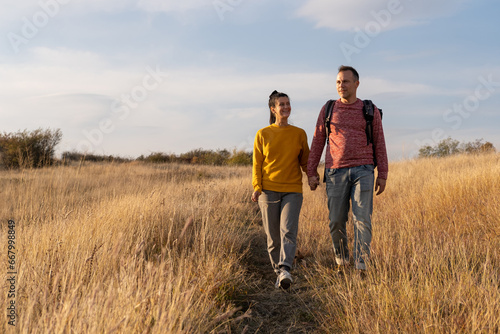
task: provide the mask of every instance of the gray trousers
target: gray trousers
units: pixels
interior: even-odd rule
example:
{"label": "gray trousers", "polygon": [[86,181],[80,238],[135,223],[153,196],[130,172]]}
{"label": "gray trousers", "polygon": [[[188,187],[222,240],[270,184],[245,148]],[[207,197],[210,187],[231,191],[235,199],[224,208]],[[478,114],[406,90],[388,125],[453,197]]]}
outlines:
{"label": "gray trousers", "polygon": [[292,268],[297,246],[298,221],[303,199],[302,193],[287,193],[264,190],[258,200],[262,216],[263,224],[267,237],[267,246],[272,266],[276,273],[279,273],[279,266],[285,265]]}

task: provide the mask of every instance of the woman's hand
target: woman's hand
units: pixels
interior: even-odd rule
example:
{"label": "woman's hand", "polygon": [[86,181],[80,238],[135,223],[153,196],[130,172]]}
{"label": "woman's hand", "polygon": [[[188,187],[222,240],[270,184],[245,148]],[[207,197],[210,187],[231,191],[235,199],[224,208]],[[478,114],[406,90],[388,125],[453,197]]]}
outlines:
{"label": "woman's hand", "polygon": [[254,202],[258,202],[258,198],[260,197],[261,193],[260,191],[254,191],[254,192],[251,197],[251,200]]}

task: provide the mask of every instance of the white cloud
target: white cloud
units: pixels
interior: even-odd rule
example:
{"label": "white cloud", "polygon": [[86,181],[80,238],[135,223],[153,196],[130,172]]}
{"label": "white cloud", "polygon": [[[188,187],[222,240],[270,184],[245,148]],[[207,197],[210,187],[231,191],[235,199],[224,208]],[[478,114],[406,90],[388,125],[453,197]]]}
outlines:
{"label": "white cloud", "polygon": [[[64,150],[75,149],[83,141],[89,141],[90,132],[96,139],[101,120],[112,119],[113,130],[102,134],[102,141],[92,147],[96,153],[134,155],[147,154],[152,151],[171,151],[179,153],[198,147],[209,149],[238,147],[250,150],[254,131],[267,125],[268,115],[267,103],[269,94],[275,89],[288,93],[291,98],[294,113],[292,122],[308,131],[312,131],[321,106],[326,100],[336,97],[335,84],[336,73],[311,72],[273,73],[254,71],[250,65],[246,71],[226,67],[203,68],[197,67],[159,67],[165,74],[164,81],[122,119],[111,111],[111,102],[130,92],[137,86],[143,84],[147,64],[120,67],[114,66],[105,58],[93,52],[77,51],[66,48],[33,48],[30,63],[0,64],[0,76],[9,80],[0,81],[0,123],[5,124],[3,131],[15,131],[19,129],[43,127],[62,128],[64,139]],[[387,106],[391,94],[407,97],[434,96],[446,93],[445,89],[411,81],[414,76],[406,74],[395,80],[370,76],[363,76],[359,92],[359,97],[375,99],[382,107]],[[492,81],[499,82],[498,70],[490,68],[488,73],[494,72]],[[155,69],[157,64],[151,63],[149,67]]]}
{"label": "white cloud", "polygon": [[384,60],[388,62],[396,62],[417,59],[428,59],[432,57],[435,57],[439,55],[441,51],[433,49],[434,50],[423,50],[418,52],[410,53],[406,53],[396,52],[393,50],[388,50],[380,53]]}
{"label": "white cloud", "polygon": [[365,29],[371,25],[378,24],[381,30],[389,30],[396,29],[401,27],[421,24],[436,18],[450,15],[454,13],[467,2],[471,2],[471,0],[444,0],[440,1],[428,0],[415,1],[409,0],[362,0],[354,1],[332,0],[308,0],[303,6],[298,9],[297,15],[311,20],[316,23],[317,27],[330,28],[341,31],[352,31],[356,29]]}
{"label": "white cloud", "polygon": [[184,1],[172,0],[168,1],[162,0],[138,0],[137,6],[141,9],[152,12],[183,12],[196,9],[212,6],[212,1],[202,0],[182,0]]}
{"label": "white cloud", "polygon": [[98,54],[88,51],[81,51],[64,48],[35,47],[32,50],[33,61],[40,64],[44,64],[44,66],[55,65],[59,67],[65,67],[70,68],[76,66],[83,68],[94,68],[92,69],[102,68],[106,66],[105,62],[101,60],[101,58]]}
{"label": "white cloud", "polygon": [[0,76],[13,79],[0,81],[0,89],[12,96],[32,97],[56,94],[100,94],[104,93],[109,94],[117,91],[116,88],[131,80],[132,74],[124,72],[113,71],[110,66],[97,55],[90,52],[82,52],[64,49],[34,48],[30,63],[0,65]]}
{"label": "white cloud", "polygon": [[[87,11],[95,11],[114,12],[122,10],[135,10],[137,9],[148,12],[170,12],[183,13],[201,8],[212,7],[212,1],[202,0],[185,0],[181,1],[175,0],[108,0],[104,1],[100,0],[68,0],[71,5],[81,13]],[[55,1],[53,0],[44,0],[47,1]]]}
{"label": "white cloud", "polygon": [[8,0],[4,0],[0,2],[0,18],[2,21],[6,20],[19,19],[29,14],[33,14],[37,10],[39,10],[39,6],[36,2],[26,1]]}
{"label": "white cloud", "polygon": [[29,21],[46,19],[50,20],[62,14],[67,15],[67,14],[81,16],[91,12],[103,12],[116,13],[122,11],[130,11],[137,10],[154,13],[159,12],[184,13],[199,9],[208,8],[215,13],[213,6],[212,1],[202,0],[182,0],[184,1],[172,0],[164,1],[156,0],[63,0],[18,1],[8,0],[2,0],[0,3],[0,26],[12,24],[12,28],[18,27],[20,30],[25,23],[24,18]]}
{"label": "white cloud", "polygon": [[[93,151],[114,154],[147,154],[148,150],[158,150],[182,152],[190,145],[206,147],[216,142],[225,147],[241,146],[248,150],[250,141],[247,137],[259,128],[266,125],[268,116],[267,102],[269,94],[275,89],[287,92],[296,103],[317,99],[324,100],[323,96],[328,94],[331,77],[322,73],[269,74],[265,73],[237,73],[233,70],[223,68],[203,69],[197,68],[171,69],[159,67],[161,71],[167,73],[162,83],[124,117],[119,113],[113,113],[111,102],[122,98],[123,94],[130,94],[134,87],[143,84],[143,79],[147,72],[145,68],[121,68],[107,69],[107,63],[94,53],[60,49],[36,48],[33,53],[33,61],[29,64],[11,64],[0,65],[0,77],[12,79],[0,81],[0,108],[1,112],[0,122],[5,125],[2,129],[7,132],[41,127],[62,128],[64,139],[64,150],[78,147],[83,142],[89,142],[89,135],[98,143],[92,147]],[[113,131],[103,133],[102,140],[98,134],[100,122],[111,118]],[[143,133],[152,127],[161,127],[160,134],[154,136]],[[226,135],[217,139],[218,132]],[[156,64],[150,64],[150,68],[156,68]],[[298,109],[297,114],[305,112]]]}
{"label": "white cloud", "polygon": [[408,96],[411,95],[439,95],[443,93],[441,90],[437,91],[433,86],[405,81],[400,81],[388,80],[379,78],[367,77],[367,78],[360,80],[359,92],[364,95],[369,96],[389,94],[404,94]]}
{"label": "white cloud", "polygon": [[[158,87],[148,93],[148,97],[132,110],[130,120],[119,123],[146,126],[159,123],[167,124],[169,118],[189,115],[197,125],[217,123],[221,121],[234,122],[251,122],[256,117],[267,117],[267,98],[274,89],[288,93],[293,104],[303,106],[308,104],[322,102],[337,95],[335,89],[335,73],[305,72],[270,74],[266,73],[236,72],[230,69],[222,68],[203,69],[197,68],[164,68],[150,63],[149,68],[157,68],[166,74]],[[111,102],[131,93],[134,88],[143,84],[143,79],[149,72],[144,68],[110,68],[109,64],[96,54],[65,49],[38,48],[34,50],[34,61],[29,65],[8,65],[0,66],[0,76],[13,78],[9,81],[0,81],[0,94],[4,97],[0,106],[10,110],[9,116],[12,121],[18,116],[20,120],[35,119],[41,115],[49,115],[53,119],[71,119],[71,124],[97,122],[111,112]],[[365,77],[359,92],[368,98],[376,95],[394,93],[408,95],[439,94],[436,89],[422,84]],[[131,118],[136,114],[141,116],[136,119]],[[319,106],[315,106],[314,113],[318,110]]]}

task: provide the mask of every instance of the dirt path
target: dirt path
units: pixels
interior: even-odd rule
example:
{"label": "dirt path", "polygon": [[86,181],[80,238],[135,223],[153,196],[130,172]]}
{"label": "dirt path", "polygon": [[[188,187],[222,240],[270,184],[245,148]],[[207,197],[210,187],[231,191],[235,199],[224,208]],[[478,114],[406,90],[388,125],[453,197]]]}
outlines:
{"label": "dirt path", "polygon": [[237,302],[243,311],[251,310],[251,317],[244,319],[234,330],[238,333],[320,333],[319,327],[314,315],[317,307],[313,299],[313,294],[306,279],[305,270],[299,262],[292,271],[294,282],[289,290],[276,289],[274,285],[276,276],[271,267],[266,247],[266,237],[261,226],[255,226],[252,233],[251,251],[245,263],[248,268],[251,290]]}

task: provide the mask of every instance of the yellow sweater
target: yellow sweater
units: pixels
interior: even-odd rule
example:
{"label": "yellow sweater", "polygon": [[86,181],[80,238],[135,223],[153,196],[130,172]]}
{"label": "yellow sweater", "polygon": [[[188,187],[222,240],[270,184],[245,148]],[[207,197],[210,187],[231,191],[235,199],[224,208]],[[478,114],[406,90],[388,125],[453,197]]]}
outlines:
{"label": "yellow sweater", "polygon": [[281,128],[277,124],[273,124],[258,131],[254,140],[253,160],[252,183],[254,191],[268,190],[278,192],[297,192],[302,193],[302,171],[307,172],[307,163],[309,154],[309,150],[306,133],[303,129],[290,125]]}

